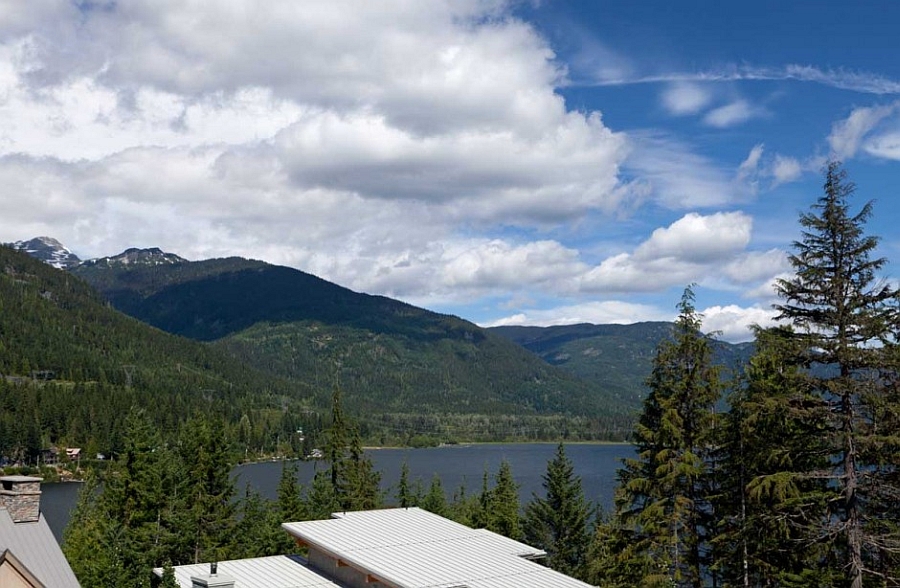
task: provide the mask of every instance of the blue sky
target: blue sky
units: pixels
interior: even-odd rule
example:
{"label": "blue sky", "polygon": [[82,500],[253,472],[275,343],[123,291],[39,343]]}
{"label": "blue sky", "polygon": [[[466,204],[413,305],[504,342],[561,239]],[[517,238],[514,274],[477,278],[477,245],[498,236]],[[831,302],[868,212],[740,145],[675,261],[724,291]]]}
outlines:
{"label": "blue sky", "polygon": [[[735,342],[749,338],[749,325],[771,321],[772,281],[789,274],[786,256],[799,233],[797,218],[821,194],[821,167],[829,157],[841,158],[858,189],[858,203],[877,200],[869,230],[882,237],[881,255],[900,260],[896,197],[900,156],[899,4],[887,2],[678,2],[317,0],[295,3],[139,1],[128,2],[0,1],[0,183],[0,242],[52,235],[83,258],[111,255],[130,247],[159,247],[194,260],[235,254],[295,267],[360,291],[383,294],[489,325],[629,322],[672,319],[682,289],[693,282],[706,327]],[[896,281],[896,263],[883,276]]]}

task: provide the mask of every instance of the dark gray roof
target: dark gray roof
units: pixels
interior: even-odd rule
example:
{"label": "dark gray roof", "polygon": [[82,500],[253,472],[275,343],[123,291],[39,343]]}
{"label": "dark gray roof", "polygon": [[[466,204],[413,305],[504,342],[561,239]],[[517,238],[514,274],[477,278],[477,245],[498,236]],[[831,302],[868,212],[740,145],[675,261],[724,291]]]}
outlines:
{"label": "dark gray roof", "polygon": [[5,508],[0,508],[0,553],[7,550],[34,576],[46,586],[57,588],[80,588],[78,581],[63,554],[42,514],[37,522],[14,523]]}

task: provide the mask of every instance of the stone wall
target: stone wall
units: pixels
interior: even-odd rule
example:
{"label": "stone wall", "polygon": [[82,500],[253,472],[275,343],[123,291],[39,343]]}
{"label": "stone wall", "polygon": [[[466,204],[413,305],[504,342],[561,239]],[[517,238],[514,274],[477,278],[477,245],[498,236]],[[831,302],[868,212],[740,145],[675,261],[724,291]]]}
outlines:
{"label": "stone wall", "polygon": [[40,484],[43,479],[24,476],[5,476],[0,478],[0,506],[6,509],[14,522],[34,522],[39,520],[40,512],[40,499],[41,493]]}

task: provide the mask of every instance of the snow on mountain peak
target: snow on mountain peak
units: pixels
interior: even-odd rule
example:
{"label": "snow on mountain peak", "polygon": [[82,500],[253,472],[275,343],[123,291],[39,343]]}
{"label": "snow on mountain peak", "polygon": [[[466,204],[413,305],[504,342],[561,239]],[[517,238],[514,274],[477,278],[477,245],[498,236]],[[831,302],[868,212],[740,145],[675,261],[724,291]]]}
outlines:
{"label": "snow on mountain peak", "polygon": [[27,241],[19,241],[9,244],[15,249],[23,251],[36,258],[58,269],[66,269],[78,264],[82,261],[61,243],[52,237],[40,236]]}

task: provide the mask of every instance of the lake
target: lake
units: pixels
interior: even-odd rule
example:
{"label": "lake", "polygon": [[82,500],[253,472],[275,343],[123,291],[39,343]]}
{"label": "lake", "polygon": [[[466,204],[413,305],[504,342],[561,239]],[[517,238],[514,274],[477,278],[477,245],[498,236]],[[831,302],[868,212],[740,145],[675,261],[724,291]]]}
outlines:
{"label": "lake", "polygon": [[[382,473],[382,487],[387,493],[388,502],[394,502],[395,488],[404,461],[408,464],[411,482],[420,479],[426,491],[434,474],[439,474],[448,498],[463,484],[468,495],[480,491],[485,468],[493,477],[503,459],[509,462],[519,487],[520,502],[524,505],[535,494],[543,496],[542,477],[546,471],[547,462],[555,456],[556,444],[533,443],[529,444],[478,444],[416,449],[407,448],[373,449],[367,451],[376,469]],[[586,498],[607,509],[611,508],[616,479],[615,475],[622,459],[634,455],[634,446],[623,444],[566,444],[566,452],[582,482]],[[76,501],[80,484],[73,483],[43,484],[42,510],[55,536],[60,539]],[[281,461],[241,465],[234,469],[238,494],[248,485],[269,499],[275,499],[283,465]],[[300,482],[307,485],[318,468],[327,468],[327,462],[299,461]]]}

